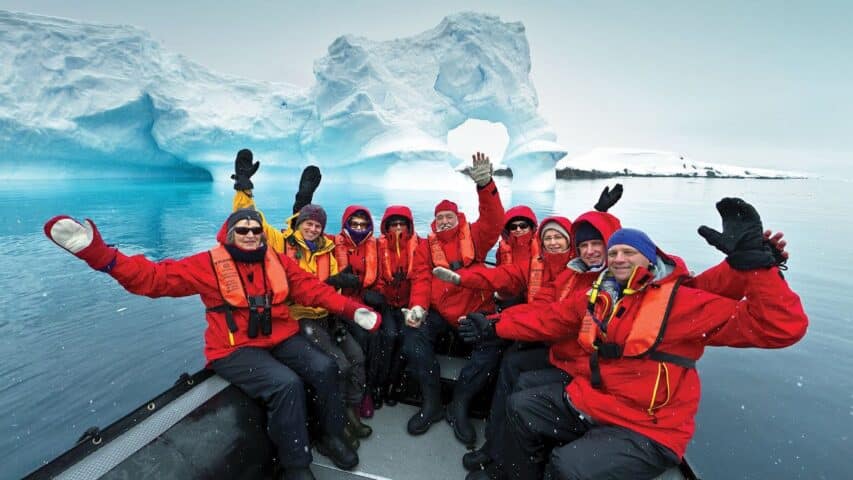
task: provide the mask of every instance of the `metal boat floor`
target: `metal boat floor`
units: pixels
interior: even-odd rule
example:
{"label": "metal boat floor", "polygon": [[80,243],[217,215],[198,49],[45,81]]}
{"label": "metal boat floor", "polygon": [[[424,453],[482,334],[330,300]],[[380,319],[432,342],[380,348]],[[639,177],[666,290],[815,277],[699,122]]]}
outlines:
{"label": "metal boat floor", "polygon": [[[348,472],[335,467],[330,460],[314,451],[314,463],[311,468],[318,480],[381,479],[408,480],[464,479],[466,472],[462,465],[461,458],[468,450],[455,437],[449,424],[443,420],[434,424],[427,433],[419,436],[410,436],[406,429],[407,420],[418,411],[418,407],[400,403],[392,407],[387,406],[375,411],[374,417],[364,422],[373,428],[373,433],[369,438],[361,440],[361,445],[358,451],[361,463],[353,470]],[[485,421],[473,419],[477,431],[478,441],[482,444]]]}

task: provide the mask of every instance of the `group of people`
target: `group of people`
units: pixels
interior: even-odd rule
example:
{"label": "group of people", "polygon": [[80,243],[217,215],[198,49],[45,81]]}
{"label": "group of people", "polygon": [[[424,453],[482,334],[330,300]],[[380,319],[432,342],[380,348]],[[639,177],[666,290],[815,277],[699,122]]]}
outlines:
{"label": "group of people", "polygon": [[[459,441],[473,448],[478,441],[469,414],[472,399],[497,377],[483,445],[462,457],[469,479],[520,479],[653,478],[680,461],[693,434],[701,389],[695,365],[706,346],[782,348],[804,336],[808,321],[799,299],[781,275],[787,256],[782,235],[764,231],[758,212],[742,199],[726,198],[716,204],[724,225],[721,233],[703,225],[698,233],[727,256],[720,264],[694,277],[680,258],[662,251],[644,231],[625,227],[608,210],[621,199],[622,187],[605,188],[593,209],[574,218],[551,216],[539,222],[530,207],[518,206],[504,210],[487,155],[476,153],[469,171],[479,198],[479,219],[471,223],[450,199],[438,202],[427,237],[418,237],[410,208],[393,204],[384,211],[376,238],[372,213],[360,204],[345,207],[338,235],[326,234],[327,212],[311,201],[321,179],[319,168],[309,167],[302,173],[291,216],[278,229],[256,208],[251,178],[260,167],[249,150],[240,150],[235,161],[233,210],[217,233],[218,247],[178,260],[151,261],[140,255],[128,256],[103,241],[94,223],[57,215],[45,224],[45,234],[56,244],[116,279],[129,292],[152,297],[199,295],[206,308],[205,353],[208,367],[266,406],[269,435],[277,447],[282,479],[311,479],[311,445],[344,470],[357,466],[359,441],[372,433],[363,420],[377,406],[394,403],[404,367],[420,387],[422,403],[405,427],[411,435],[420,435],[445,418]],[[450,403],[443,406],[436,343],[446,334],[471,344],[471,353],[457,379]],[[497,267],[486,265],[486,254],[497,244]],[[308,407],[317,412],[316,428],[309,428]]]}

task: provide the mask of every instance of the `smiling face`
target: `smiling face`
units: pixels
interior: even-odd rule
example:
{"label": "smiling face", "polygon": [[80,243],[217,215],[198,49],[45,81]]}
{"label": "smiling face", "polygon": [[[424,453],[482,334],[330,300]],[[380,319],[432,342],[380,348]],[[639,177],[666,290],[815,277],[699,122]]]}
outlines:
{"label": "smiling face", "polygon": [[617,244],[608,249],[607,254],[608,268],[615,278],[620,284],[625,285],[636,267],[643,267],[648,268],[651,264],[650,260],[643,255],[636,249],[628,245],[622,244]]}
{"label": "smiling face", "polygon": [[262,245],[263,237],[263,229],[260,223],[254,220],[244,219],[237,222],[233,228],[234,232],[234,245],[243,250],[250,251],[258,249]]}
{"label": "smiling face", "polygon": [[584,263],[589,267],[597,266],[603,264],[605,260],[606,250],[605,243],[601,240],[595,239],[582,242],[578,245],[579,256]]}
{"label": "smiling face", "polygon": [[556,230],[552,229],[547,229],[542,236],[542,242],[544,250],[549,253],[563,253],[569,250],[570,241],[567,238]]}
{"label": "smiling face", "polygon": [[435,225],[438,232],[449,230],[457,226],[459,222],[457,214],[452,211],[448,210],[436,212],[435,219]]}
{"label": "smiling face", "polygon": [[308,219],[299,224],[298,229],[301,233],[303,238],[308,241],[315,241],[321,234],[323,229],[322,224],[316,221]]}

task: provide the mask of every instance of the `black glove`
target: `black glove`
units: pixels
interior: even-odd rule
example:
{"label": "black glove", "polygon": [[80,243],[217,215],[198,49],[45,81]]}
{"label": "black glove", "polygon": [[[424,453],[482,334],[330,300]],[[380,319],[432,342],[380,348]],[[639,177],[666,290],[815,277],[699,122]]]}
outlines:
{"label": "black glove", "polygon": [[235,180],[234,189],[237,190],[249,190],[253,189],[253,184],[250,179],[253,174],[259,169],[259,162],[253,162],[253,155],[250,149],[242,149],[237,154],[235,161],[235,173],[231,175],[231,179]]}
{"label": "black glove", "polygon": [[325,280],[325,283],[338,289],[357,289],[362,285],[358,275],[345,271],[343,271],[331,276]]}
{"label": "black glove", "polygon": [[303,206],[312,203],[314,193],[320,184],[322,176],[319,168],[312,165],[304,168],[300,178],[299,187],[295,197],[295,201],[293,207],[293,213],[299,212]]}
{"label": "black glove", "polygon": [[464,342],[477,344],[489,340],[497,338],[493,322],[488,319],[484,313],[474,312],[469,314],[459,322],[459,333]]}
{"label": "black glove", "polygon": [[363,295],[363,300],[368,306],[373,307],[376,311],[383,307],[386,301],[385,297],[382,293],[372,290],[366,290]]}
{"label": "black glove", "polygon": [[767,268],[776,264],[773,253],[763,237],[763,229],[760,216],[753,206],[739,198],[731,198],[727,197],[718,202],[716,206],[722,220],[723,229],[722,233],[703,225],[699,227],[698,232],[708,243],[727,255],[726,259],[732,268],[739,270],[749,270],[761,268]]}
{"label": "black glove", "polygon": [[598,201],[594,206],[595,211],[606,212],[619,201],[623,192],[623,188],[621,184],[617,183],[611,191],[608,185],[605,187],[600,196]]}

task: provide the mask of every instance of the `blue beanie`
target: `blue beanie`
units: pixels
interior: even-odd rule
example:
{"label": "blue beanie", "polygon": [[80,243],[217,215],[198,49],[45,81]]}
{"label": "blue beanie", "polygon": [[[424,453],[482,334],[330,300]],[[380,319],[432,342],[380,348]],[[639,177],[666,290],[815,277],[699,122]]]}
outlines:
{"label": "blue beanie", "polygon": [[613,233],[608,242],[607,247],[609,250],[612,246],[622,244],[630,246],[636,249],[650,261],[654,265],[657,261],[657,248],[653,241],[643,232],[636,229],[626,228],[622,228]]}

